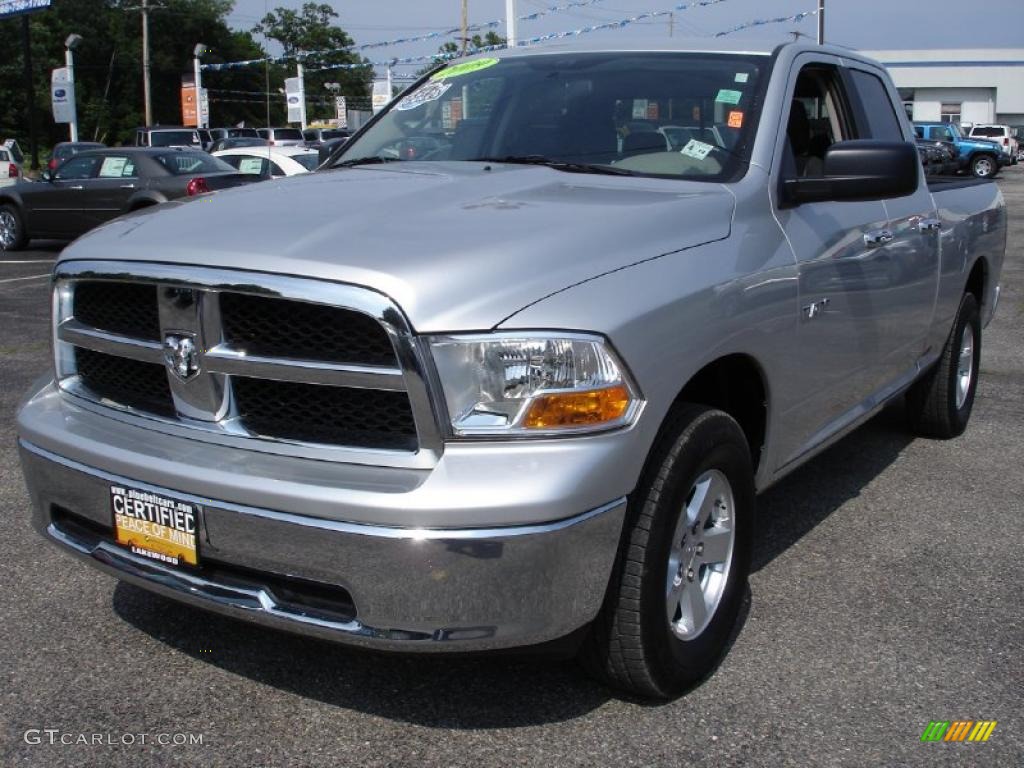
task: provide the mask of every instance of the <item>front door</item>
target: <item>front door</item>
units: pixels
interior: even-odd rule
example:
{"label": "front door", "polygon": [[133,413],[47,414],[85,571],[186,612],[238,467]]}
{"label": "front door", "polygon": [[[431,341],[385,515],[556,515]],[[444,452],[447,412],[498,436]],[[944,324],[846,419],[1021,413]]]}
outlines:
{"label": "front door", "polygon": [[[866,397],[877,389],[882,376],[877,362],[886,355],[889,341],[879,320],[878,306],[890,281],[891,259],[884,236],[889,221],[883,202],[819,202],[787,207],[776,198],[776,215],[794,251],[799,271],[799,303],[793,310],[799,317],[782,406],[784,444],[780,446],[780,467],[789,464],[864,411]],[[855,138],[852,107],[839,72],[840,63],[836,57],[809,55],[797,59],[802,65],[789,84],[789,109],[781,126],[776,155],[783,161],[773,163],[773,190],[777,190],[786,178],[821,175],[825,150],[834,142]]]}
{"label": "front door", "polygon": [[51,180],[34,185],[26,199],[31,204],[26,206],[28,214],[28,230],[38,236],[42,234],[55,237],[75,237],[86,229],[84,214],[84,196],[88,182],[95,177],[101,161],[100,155],[84,154],[73,156],[57,168]]}

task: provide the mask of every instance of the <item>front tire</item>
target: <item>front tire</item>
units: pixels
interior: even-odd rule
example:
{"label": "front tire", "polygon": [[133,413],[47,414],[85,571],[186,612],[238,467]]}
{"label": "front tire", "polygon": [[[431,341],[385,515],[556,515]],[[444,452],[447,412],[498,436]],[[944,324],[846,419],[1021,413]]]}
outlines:
{"label": "front tire", "polygon": [[978,178],[992,178],[996,176],[999,168],[997,158],[986,154],[979,154],[971,161],[971,171],[974,176]]}
{"label": "front tire", "polygon": [[0,208],[0,251],[16,251],[24,248],[28,240],[22,217],[19,210],[13,204],[2,204]]}
{"label": "front tire", "polygon": [[675,408],[665,423],[637,489],[630,499],[623,539],[602,610],[591,629],[580,657],[591,672],[615,688],[642,697],[664,699],[678,695],[708,675],[724,651],[742,603],[750,565],[755,494],[750,450],[741,428],[727,413],[702,406],[685,404]]}
{"label": "front tire", "polygon": [[973,407],[980,363],[981,343],[981,320],[977,300],[972,293],[964,293],[950,334],[935,366],[911,387],[906,396],[909,425],[912,431],[923,436],[944,439],[956,437],[965,432]]}

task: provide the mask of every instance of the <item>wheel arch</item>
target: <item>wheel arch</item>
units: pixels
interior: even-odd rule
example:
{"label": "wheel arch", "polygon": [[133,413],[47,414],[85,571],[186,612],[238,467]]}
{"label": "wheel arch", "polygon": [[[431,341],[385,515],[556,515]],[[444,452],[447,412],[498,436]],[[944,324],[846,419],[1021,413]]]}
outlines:
{"label": "wheel arch", "polygon": [[980,308],[984,307],[986,303],[986,296],[988,292],[988,282],[989,268],[987,260],[984,256],[979,256],[973,264],[967,278],[964,289],[964,293],[970,293],[974,295]]}
{"label": "wheel arch", "polygon": [[162,197],[153,193],[145,193],[130,199],[126,208],[126,212],[131,212],[159,204],[166,201]]}
{"label": "wheel arch", "polygon": [[737,421],[746,436],[754,469],[756,474],[764,457],[768,431],[770,391],[764,369],[753,356],[745,353],[731,353],[720,357],[706,364],[689,379],[677,394],[673,406],[683,403],[701,404],[724,411]]}

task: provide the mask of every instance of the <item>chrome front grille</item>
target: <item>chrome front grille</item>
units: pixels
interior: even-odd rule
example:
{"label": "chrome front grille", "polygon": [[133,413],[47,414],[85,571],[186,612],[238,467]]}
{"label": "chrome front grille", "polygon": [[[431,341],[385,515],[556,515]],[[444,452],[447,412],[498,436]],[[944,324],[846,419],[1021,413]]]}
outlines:
{"label": "chrome front grille", "polygon": [[397,466],[430,466],[439,454],[441,445],[418,346],[401,312],[386,297],[367,289],[315,280],[170,265],[69,262],[58,267],[55,286],[55,342],[59,385],[83,405],[126,420],[145,420],[148,427],[228,444],[295,455]]}

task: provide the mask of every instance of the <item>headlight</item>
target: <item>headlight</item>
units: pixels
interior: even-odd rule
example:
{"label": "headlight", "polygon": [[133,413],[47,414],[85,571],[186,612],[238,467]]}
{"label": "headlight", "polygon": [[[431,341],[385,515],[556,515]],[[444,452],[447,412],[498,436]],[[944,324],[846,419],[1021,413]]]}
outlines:
{"label": "headlight", "polygon": [[638,412],[642,402],[623,365],[601,338],[576,334],[511,333],[467,336],[432,337],[429,342],[436,368],[442,385],[453,432],[455,436],[517,436],[588,432],[609,429],[630,423]]}

